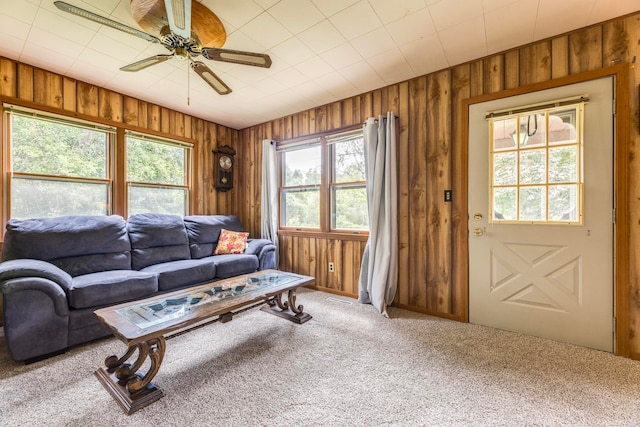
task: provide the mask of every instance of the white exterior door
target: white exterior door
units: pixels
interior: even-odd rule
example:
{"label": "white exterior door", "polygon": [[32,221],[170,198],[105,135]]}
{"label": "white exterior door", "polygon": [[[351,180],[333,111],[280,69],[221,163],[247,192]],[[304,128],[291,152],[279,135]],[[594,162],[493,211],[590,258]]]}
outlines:
{"label": "white exterior door", "polygon": [[[613,108],[613,77],[472,105],[469,112],[469,320],[473,323],[556,340],[611,352],[613,348]],[[572,208],[583,207],[581,220],[574,209],[570,213],[577,221],[527,221],[526,204],[533,200],[535,206],[547,211],[547,218],[567,218],[551,211],[558,208],[558,199],[550,196],[536,201],[537,194],[555,194],[557,185],[519,186],[532,180],[528,162],[539,152],[542,166],[551,169],[555,152],[550,149],[495,154],[495,135],[489,136],[489,121],[484,117],[487,112],[571,97],[588,94],[589,102],[584,105],[584,128],[580,163],[577,174],[583,176],[583,201],[572,192]],[[514,159],[516,182],[513,187],[493,188],[503,178],[494,176],[500,159]],[[497,212],[496,206],[508,192],[520,195],[513,208],[520,214]],[[522,121],[516,122],[523,134],[529,130]],[[514,139],[513,144],[523,144],[522,140]],[[510,215],[517,220],[504,221]],[[572,191],[582,185],[572,186]]]}

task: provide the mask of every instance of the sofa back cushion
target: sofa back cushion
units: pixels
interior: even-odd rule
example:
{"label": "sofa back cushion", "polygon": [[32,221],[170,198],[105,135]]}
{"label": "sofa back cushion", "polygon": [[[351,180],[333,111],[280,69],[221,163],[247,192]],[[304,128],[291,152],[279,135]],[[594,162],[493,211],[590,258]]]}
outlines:
{"label": "sofa back cushion", "polygon": [[47,261],[57,266],[72,276],[97,272],[131,268],[130,243],[124,219],[116,215],[110,216],[68,216],[48,218],[21,219],[12,219],[7,222],[4,242],[2,250],[4,260],[25,258]]}
{"label": "sofa back cushion", "polygon": [[213,215],[209,216],[203,215],[195,216],[184,216],[184,222],[188,235],[191,258],[198,259],[212,255],[216,246],[222,229],[240,232],[243,231],[242,225],[239,219],[234,215]]}
{"label": "sofa back cushion", "polygon": [[182,218],[176,215],[149,213],[143,213],[129,217],[127,224],[132,250],[132,266],[136,271],[148,266],[170,261],[190,259],[190,254],[187,233]]}

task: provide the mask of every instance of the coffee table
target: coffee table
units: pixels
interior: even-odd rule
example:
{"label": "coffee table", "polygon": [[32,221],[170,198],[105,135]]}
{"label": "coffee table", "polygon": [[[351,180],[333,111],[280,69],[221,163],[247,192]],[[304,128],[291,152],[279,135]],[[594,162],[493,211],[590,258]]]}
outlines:
{"label": "coffee table", "polygon": [[[145,299],[96,310],[95,315],[113,331],[114,335],[128,346],[124,356],[109,355],[102,366],[95,371],[95,375],[126,413],[130,414],[160,399],[165,393],[152,382],[160,367],[166,349],[166,339],[215,322],[227,323],[236,314],[261,305],[263,310],[300,324],[310,320],[311,316],[303,311],[303,305],[296,305],[296,289],[313,281],[312,277],[274,270],[263,270],[257,272],[222,280]],[[148,359],[148,369],[144,374],[141,370]],[[135,362],[129,362],[136,352]]]}

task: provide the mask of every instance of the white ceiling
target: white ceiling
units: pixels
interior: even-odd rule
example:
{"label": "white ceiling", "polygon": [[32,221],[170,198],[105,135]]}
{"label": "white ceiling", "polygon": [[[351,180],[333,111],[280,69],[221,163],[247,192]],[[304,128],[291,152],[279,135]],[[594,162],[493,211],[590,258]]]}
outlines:
{"label": "white ceiling", "polygon": [[[53,0],[0,0],[0,55],[237,129],[243,128],[372,90],[632,12],[640,9],[639,0],[200,0],[203,4],[219,16],[228,34],[224,48],[269,53],[274,63],[269,69],[202,60],[233,89],[230,95],[220,96],[187,67],[186,62],[174,59],[134,73],[121,72],[120,67],[152,55],[169,53],[162,46],[60,11],[53,4]],[[137,28],[130,11],[130,0],[64,0],[71,4]]]}

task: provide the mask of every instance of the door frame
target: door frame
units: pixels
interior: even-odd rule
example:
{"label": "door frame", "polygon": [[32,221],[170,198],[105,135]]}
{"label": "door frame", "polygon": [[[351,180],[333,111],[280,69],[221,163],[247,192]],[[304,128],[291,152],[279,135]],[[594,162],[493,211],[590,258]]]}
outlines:
{"label": "door frame", "polygon": [[[628,183],[629,173],[630,119],[630,95],[631,87],[629,64],[619,64],[613,66],[538,83],[469,98],[462,100],[462,125],[461,140],[457,141],[459,149],[459,156],[456,160],[457,172],[460,176],[461,188],[456,190],[457,194],[468,195],[468,165],[469,109],[470,105],[523,94],[579,83],[604,77],[614,76],[615,90],[613,158],[614,206],[616,213],[616,222],[614,226],[614,314],[615,318],[614,345],[614,354],[625,357],[630,357],[630,317],[629,313],[630,293],[630,248],[629,233],[630,229],[628,208],[629,204],[629,187]],[[466,254],[467,259],[460,262],[456,269],[461,279],[456,282],[456,294],[461,297],[455,301],[455,312],[460,313],[462,322],[469,322],[469,284],[468,203],[467,196],[454,198],[453,210],[459,214],[459,224],[454,236],[461,254]]]}

